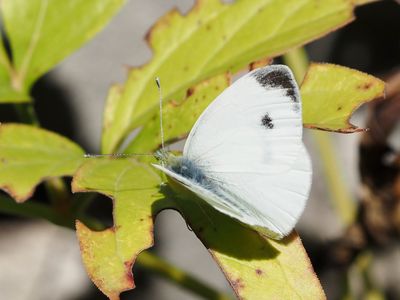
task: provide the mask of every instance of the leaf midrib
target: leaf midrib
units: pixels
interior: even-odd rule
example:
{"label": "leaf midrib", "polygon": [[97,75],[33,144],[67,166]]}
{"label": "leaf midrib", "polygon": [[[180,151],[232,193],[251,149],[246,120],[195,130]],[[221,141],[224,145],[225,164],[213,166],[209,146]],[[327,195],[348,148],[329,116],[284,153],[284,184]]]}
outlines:
{"label": "leaf midrib", "polygon": [[41,30],[43,26],[46,15],[49,0],[42,0],[41,5],[39,11],[39,15],[36,21],[35,27],[33,32],[27,49],[25,53],[24,58],[16,75],[18,78],[18,82],[22,89],[24,87],[24,82],[26,78],[30,63],[32,59],[34,51],[38,43],[41,36]]}

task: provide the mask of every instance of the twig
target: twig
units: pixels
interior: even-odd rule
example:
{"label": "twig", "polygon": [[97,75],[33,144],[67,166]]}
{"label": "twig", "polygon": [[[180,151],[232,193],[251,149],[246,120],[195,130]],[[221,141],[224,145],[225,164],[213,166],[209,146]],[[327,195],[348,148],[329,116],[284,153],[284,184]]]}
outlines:
{"label": "twig", "polygon": [[54,224],[70,228],[74,228],[74,223],[72,220],[68,219],[63,216],[59,215],[57,212],[47,205],[40,203],[36,202],[32,199],[27,202],[21,203],[17,203],[12,199],[4,195],[0,195],[0,212],[3,213],[21,217],[29,218],[44,219]]}
{"label": "twig", "polygon": [[25,104],[26,103],[22,104],[14,104],[14,108],[20,121],[24,123],[29,124],[36,126],[40,125],[38,120],[36,116],[36,112],[35,112],[32,104],[31,103]]}
{"label": "twig", "polygon": [[139,263],[141,267],[144,267],[159,275],[184,288],[191,291],[196,294],[205,298],[205,299],[218,300],[224,300],[233,299],[228,295],[224,294],[210,287],[204,283],[190,275],[186,273],[180,269],[170,264],[156,256],[148,252],[142,252],[138,257],[136,262]]}

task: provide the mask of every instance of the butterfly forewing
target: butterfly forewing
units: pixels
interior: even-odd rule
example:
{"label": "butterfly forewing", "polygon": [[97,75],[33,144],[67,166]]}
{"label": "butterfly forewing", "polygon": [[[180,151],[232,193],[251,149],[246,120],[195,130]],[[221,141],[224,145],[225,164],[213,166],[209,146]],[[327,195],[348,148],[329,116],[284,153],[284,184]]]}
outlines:
{"label": "butterfly forewing", "polygon": [[301,105],[298,89],[290,70],[285,66],[271,66],[256,70],[239,79],[212,102],[199,118],[190,133],[184,149],[184,155],[190,159],[198,162],[202,167],[211,168],[214,172],[243,171],[266,173],[275,173],[288,169],[296,158],[301,145],[302,133]]}
{"label": "butterfly forewing", "polygon": [[[206,178],[206,182],[212,182],[213,199],[201,189],[192,188],[192,190],[211,205],[222,212],[270,236],[278,238],[288,234],[292,230],[303,210],[307,199],[311,182],[311,167],[309,159],[302,142],[302,122],[300,94],[292,73],[288,67],[281,65],[274,65],[255,70],[240,78],[215,99],[202,114],[192,129],[184,147],[183,156],[201,170]],[[202,185],[202,182],[189,181],[189,185]],[[172,173],[168,175],[177,179],[182,175]],[[217,207],[214,202],[219,200],[225,204]]]}

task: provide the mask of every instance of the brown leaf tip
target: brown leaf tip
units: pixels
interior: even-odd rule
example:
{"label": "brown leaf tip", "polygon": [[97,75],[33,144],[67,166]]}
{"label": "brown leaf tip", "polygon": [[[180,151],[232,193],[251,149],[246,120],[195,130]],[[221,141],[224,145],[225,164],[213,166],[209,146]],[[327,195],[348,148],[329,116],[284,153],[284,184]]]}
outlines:
{"label": "brown leaf tip", "polygon": [[132,272],[133,261],[125,261],[124,264],[126,269],[125,272],[125,279],[130,289],[134,288],[135,286],[134,280]]}

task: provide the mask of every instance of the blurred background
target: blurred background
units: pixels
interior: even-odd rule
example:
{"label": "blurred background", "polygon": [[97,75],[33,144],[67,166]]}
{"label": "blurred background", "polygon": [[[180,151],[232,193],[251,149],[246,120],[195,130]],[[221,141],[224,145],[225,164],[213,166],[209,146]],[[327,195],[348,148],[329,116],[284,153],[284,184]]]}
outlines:
{"label": "blurred background", "polygon": [[[399,169],[396,161],[400,143],[396,112],[400,113],[400,109],[379,104],[371,108],[363,107],[352,117],[352,122],[359,126],[368,126],[372,128],[370,133],[345,135],[328,133],[322,133],[331,137],[327,157],[322,159],[320,145],[317,139],[306,130],[305,139],[313,161],[314,177],[310,201],[297,228],[329,299],[341,299],[344,273],[357,253],[368,245],[368,253],[365,257],[368,265],[368,279],[374,289],[382,291],[386,299],[400,299],[400,249],[398,241],[399,232],[394,229],[379,231],[364,210],[372,190],[381,191],[382,184],[375,177],[385,177],[383,172],[391,172],[387,180],[395,186]],[[108,26],[90,42],[37,82],[33,89],[38,115],[44,127],[62,133],[82,145],[88,152],[97,153],[99,148],[102,117],[107,92],[111,84],[125,81],[128,66],[138,66],[148,61],[153,55],[144,40],[144,35],[155,21],[175,6],[183,13],[188,12],[195,1],[183,0],[160,0],[156,1],[130,0]],[[74,232],[42,221],[21,219],[0,214],[0,299],[27,300],[52,300],[107,299],[93,285],[88,278],[81,263],[78,245]],[[400,5],[390,0],[370,4],[357,9],[355,22],[307,46],[308,55],[312,61],[331,62],[357,69],[396,82],[396,75],[400,70]],[[154,251],[173,264],[186,270],[219,290],[230,292],[230,288],[221,272],[200,242],[188,228],[177,212],[165,211],[159,215],[156,222]],[[135,268],[134,272],[137,288],[122,295],[122,299],[200,299],[195,296],[158,277]],[[346,226],[338,214],[327,183],[325,166],[328,160],[338,169],[337,175],[345,184],[349,192],[350,208],[358,209],[356,225]],[[91,209],[111,224],[111,201],[105,197],[95,202]],[[347,282],[360,298],[364,299],[359,276],[356,269]],[[0,109],[1,122],[15,120],[12,109],[3,104]],[[377,137],[373,135],[377,126],[386,120],[388,115],[394,120]],[[390,211],[400,199],[391,195]],[[389,97],[396,106],[396,91],[395,87]],[[336,258],[329,262],[323,258],[329,255]],[[389,159],[389,171],[382,159]],[[383,165],[378,165],[371,163],[375,159]],[[386,154],[396,155],[391,161]],[[386,195],[389,191],[382,188],[382,193]],[[377,138],[381,148],[375,146]],[[370,254],[374,259],[369,262]]]}

